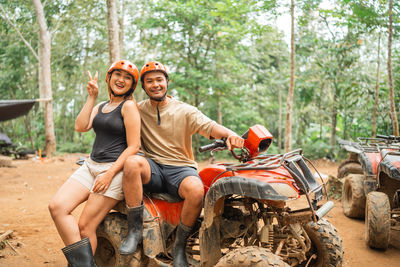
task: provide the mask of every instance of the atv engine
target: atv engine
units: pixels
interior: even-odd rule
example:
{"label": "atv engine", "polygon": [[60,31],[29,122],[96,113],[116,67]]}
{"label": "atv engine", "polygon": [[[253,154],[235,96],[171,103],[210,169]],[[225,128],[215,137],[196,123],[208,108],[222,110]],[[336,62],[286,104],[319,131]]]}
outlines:
{"label": "atv engine", "polygon": [[227,206],[224,208],[224,212],[221,219],[220,229],[221,239],[221,243],[222,247],[226,247],[230,245],[238,238],[243,237],[247,233],[251,232],[248,226],[251,225],[252,219],[251,214],[245,214],[241,209],[233,207]]}

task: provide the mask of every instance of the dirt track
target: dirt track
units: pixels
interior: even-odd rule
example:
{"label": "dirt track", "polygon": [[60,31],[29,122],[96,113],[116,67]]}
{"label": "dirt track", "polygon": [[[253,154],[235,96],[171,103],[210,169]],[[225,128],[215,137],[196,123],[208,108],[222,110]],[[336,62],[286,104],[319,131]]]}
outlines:
{"label": "dirt track", "polygon": [[[14,230],[13,238],[8,240],[17,251],[13,251],[9,245],[0,251],[0,266],[66,266],[67,264],[60,249],[64,246],[50,217],[47,207],[49,201],[59,187],[78,166],[74,164],[80,155],[65,155],[65,156],[43,161],[35,160],[27,160],[13,161],[13,168],[0,168],[0,179],[1,183],[0,192],[0,234],[8,230]],[[364,243],[364,222],[347,218],[342,214],[340,202],[336,201],[334,209],[326,216],[338,230],[343,240],[345,254],[343,266],[377,266],[381,267],[392,266],[400,266],[400,250],[390,247],[386,252],[371,250]],[[328,175],[336,176],[337,164],[325,161],[317,161],[316,165],[319,171]],[[80,215],[78,210],[76,215]]]}

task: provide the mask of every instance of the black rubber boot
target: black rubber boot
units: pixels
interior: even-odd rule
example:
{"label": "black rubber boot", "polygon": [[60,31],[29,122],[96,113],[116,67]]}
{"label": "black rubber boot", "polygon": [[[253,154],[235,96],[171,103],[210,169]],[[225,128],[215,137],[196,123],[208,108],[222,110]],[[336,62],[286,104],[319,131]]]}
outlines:
{"label": "black rubber boot", "polygon": [[174,267],[189,267],[189,266],[186,255],[186,246],[187,240],[191,232],[192,228],[193,227],[186,226],[184,225],[180,222],[177,228],[173,254],[174,263]]}
{"label": "black rubber boot", "polygon": [[64,254],[68,262],[68,266],[71,267],[95,267],[96,265],[93,256],[92,249],[89,238],[86,238],[67,246],[62,249],[62,251]]}
{"label": "black rubber boot", "polygon": [[126,237],[121,245],[118,252],[122,255],[127,255],[131,254],[135,252],[139,243],[143,241],[143,214],[144,206],[143,204],[137,207],[131,208],[127,207],[128,232]]}

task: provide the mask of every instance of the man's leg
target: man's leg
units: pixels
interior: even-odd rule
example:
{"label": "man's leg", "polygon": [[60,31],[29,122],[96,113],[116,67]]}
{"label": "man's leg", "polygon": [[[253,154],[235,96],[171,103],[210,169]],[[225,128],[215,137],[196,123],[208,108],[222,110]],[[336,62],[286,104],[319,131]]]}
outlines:
{"label": "man's leg", "polygon": [[204,191],[204,187],[202,182],[199,177],[193,176],[189,176],[184,179],[180,184],[178,192],[180,196],[184,199],[184,203],[181,214],[181,221],[177,228],[176,237],[174,248],[174,267],[184,267],[189,266],[186,256],[186,243],[192,229],[201,211],[203,204]]}
{"label": "man's leg", "polygon": [[184,199],[184,203],[181,214],[181,222],[185,225],[189,227],[193,227],[200,213],[203,206],[204,190],[204,186],[200,178],[193,176],[189,176],[184,179],[181,183],[178,190],[180,197]]}
{"label": "man's leg", "polygon": [[127,209],[128,233],[119,249],[119,253],[123,255],[131,254],[135,252],[139,243],[142,241],[143,237],[142,233],[143,231],[143,211],[144,207],[142,203],[143,193],[142,186],[150,181],[151,175],[151,169],[147,160],[143,157],[135,155],[128,158],[125,162],[123,172],[123,188]]}
{"label": "man's leg", "polygon": [[136,207],[141,205],[143,194],[143,184],[147,184],[150,180],[151,176],[151,169],[149,164],[147,160],[141,156],[135,155],[128,158],[125,162],[123,172],[123,189],[126,203],[128,207]]}

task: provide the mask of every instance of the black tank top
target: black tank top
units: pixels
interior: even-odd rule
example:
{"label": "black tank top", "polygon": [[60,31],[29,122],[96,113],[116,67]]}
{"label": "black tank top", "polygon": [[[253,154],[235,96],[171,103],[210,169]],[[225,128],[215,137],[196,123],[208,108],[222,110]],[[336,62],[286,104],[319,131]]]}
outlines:
{"label": "black tank top", "polygon": [[120,155],[127,147],[125,126],[121,112],[122,107],[125,101],[122,101],[113,111],[106,113],[102,112],[103,107],[110,101],[107,101],[99,106],[98,112],[93,121],[92,126],[96,134],[95,139],[90,157],[97,162],[113,162],[117,160]]}

